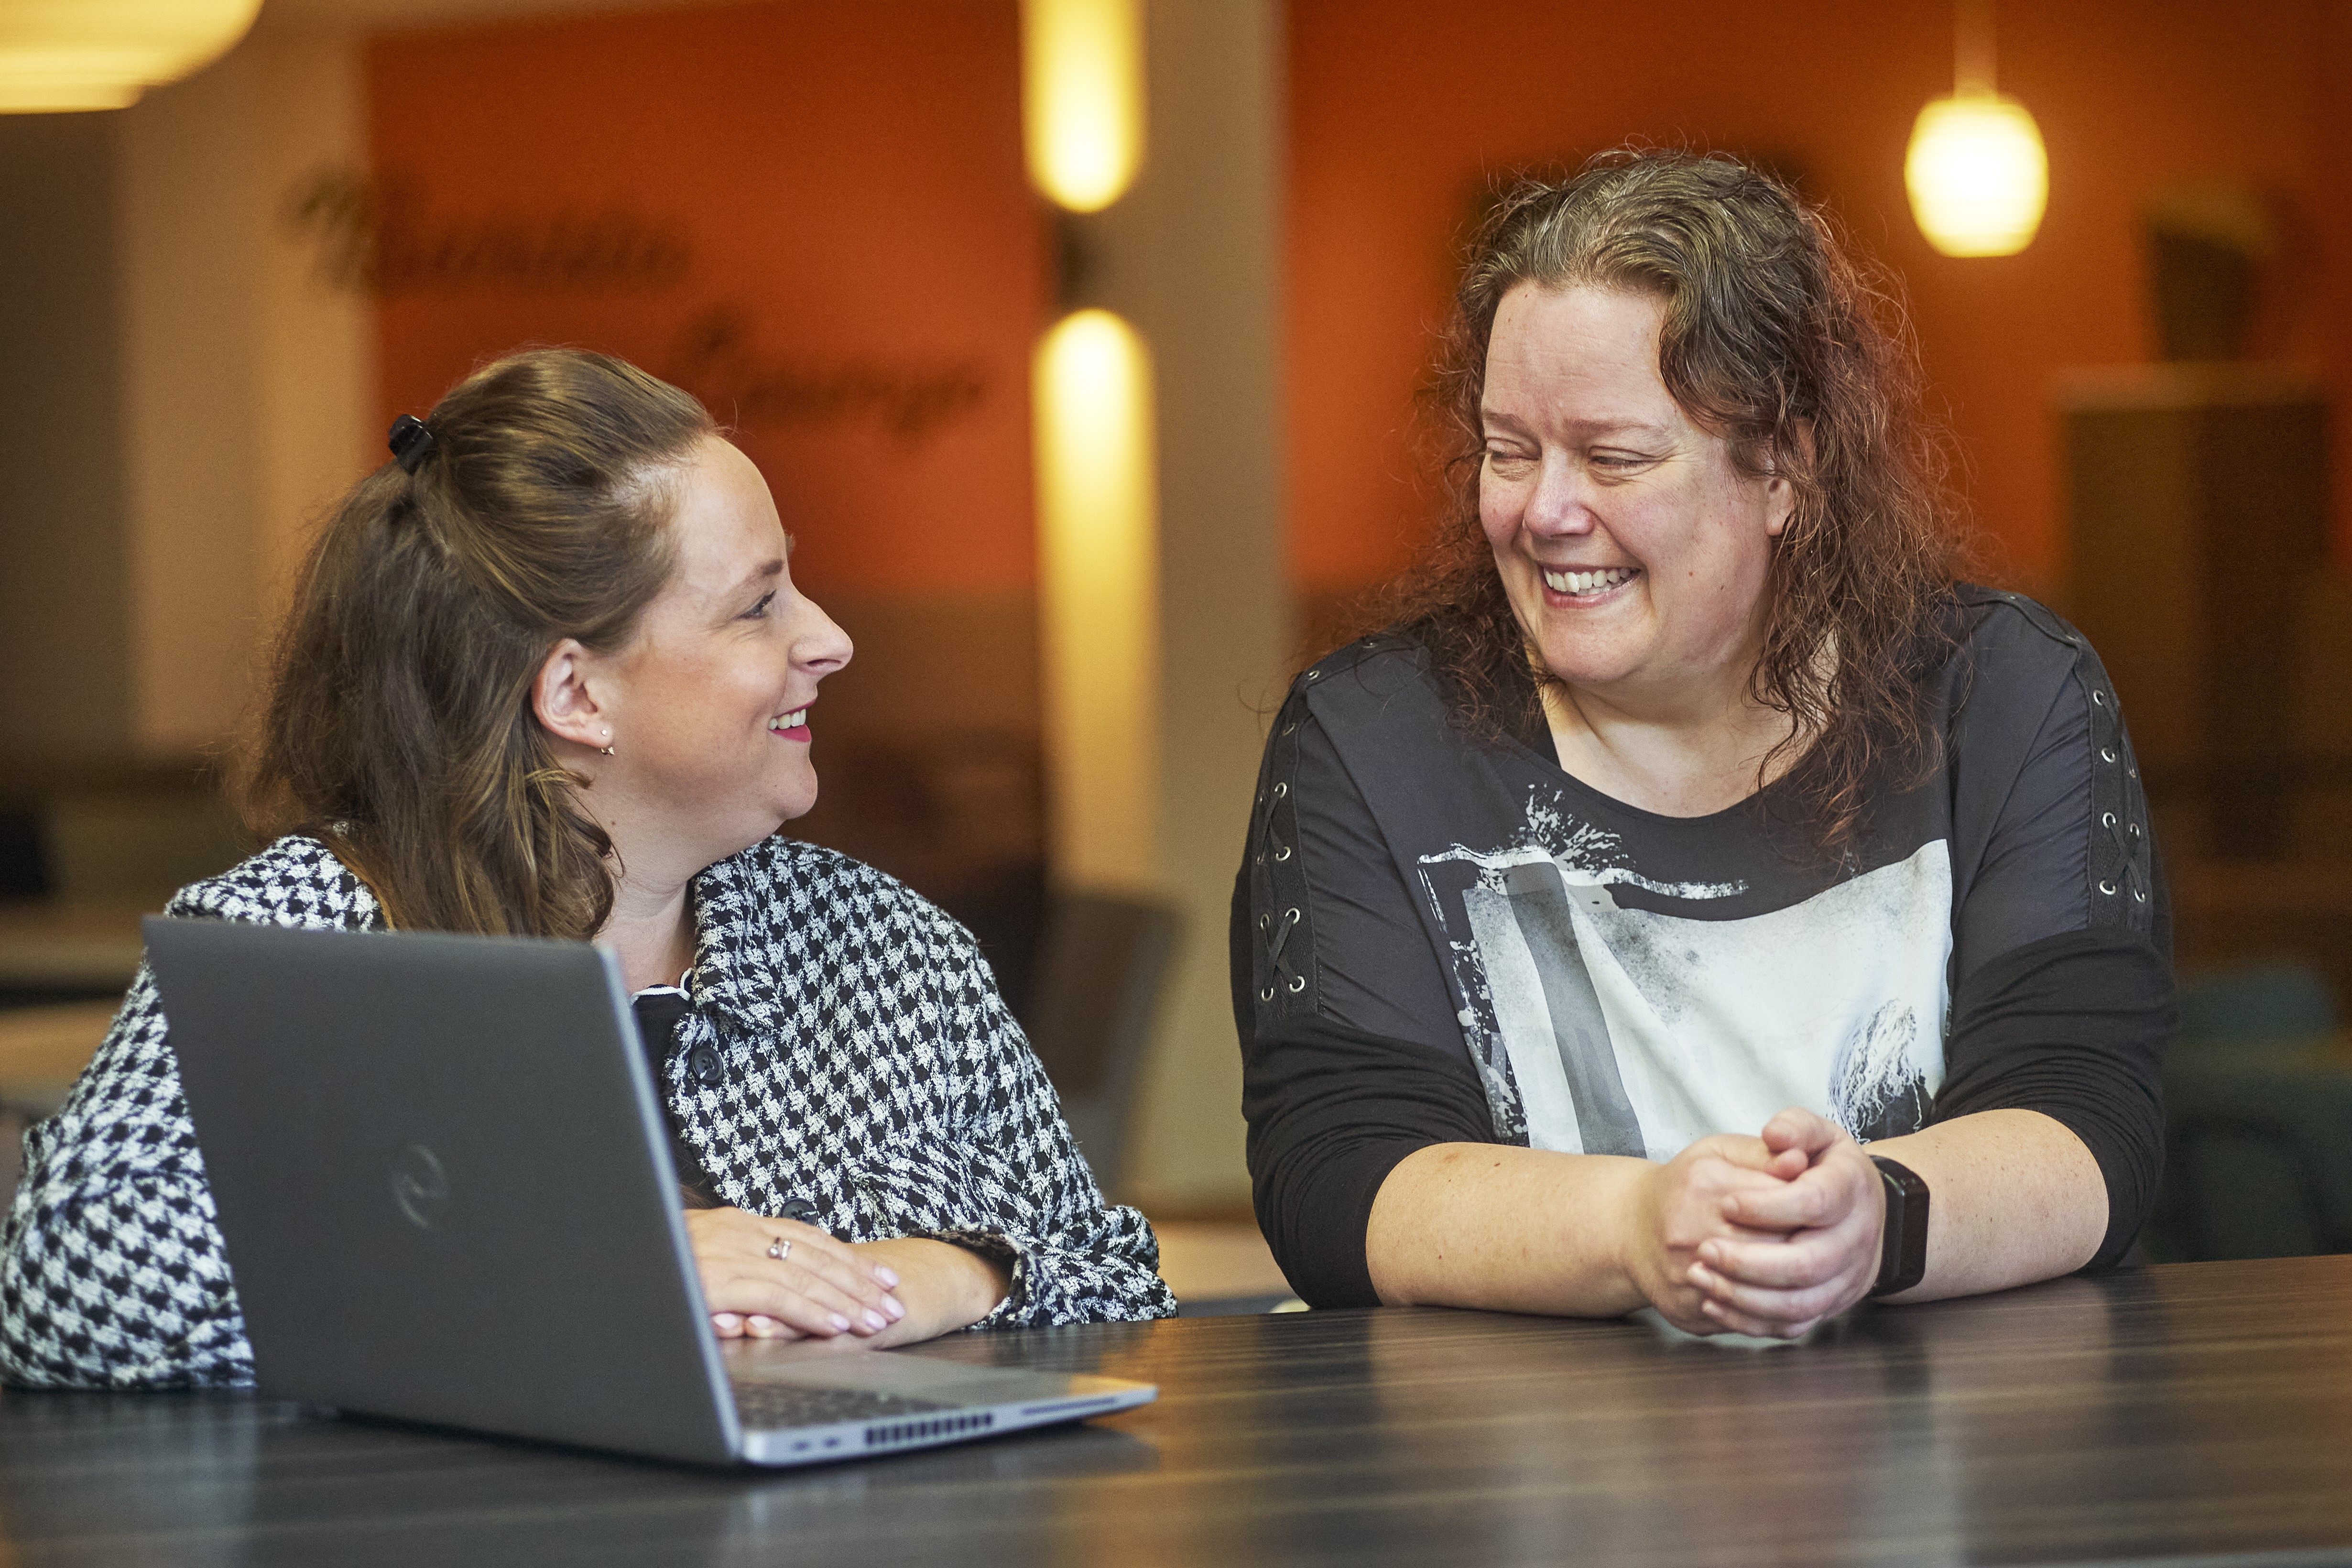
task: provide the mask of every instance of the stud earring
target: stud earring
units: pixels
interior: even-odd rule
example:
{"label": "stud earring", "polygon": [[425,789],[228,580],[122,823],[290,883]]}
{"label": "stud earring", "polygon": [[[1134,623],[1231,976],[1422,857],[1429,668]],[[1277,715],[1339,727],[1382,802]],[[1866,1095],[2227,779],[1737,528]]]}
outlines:
{"label": "stud earring", "polygon": [[598,754],[608,757],[614,756],[614,750],[612,744],[612,733],[608,729],[604,733],[605,743],[599,751]]}

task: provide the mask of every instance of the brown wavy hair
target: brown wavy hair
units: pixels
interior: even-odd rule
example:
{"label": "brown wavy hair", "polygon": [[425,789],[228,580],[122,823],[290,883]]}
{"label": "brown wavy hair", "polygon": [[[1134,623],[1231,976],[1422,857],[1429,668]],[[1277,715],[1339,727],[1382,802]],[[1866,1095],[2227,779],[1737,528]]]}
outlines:
{"label": "brown wavy hair", "polygon": [[1796,505],[1769,563],[1765,643],[1750,685],[1755,700],[1793,718],[1793,732],[1759,766],[1759,785],[1780,761],[1792,760],[1786,794],[1815,849],[1836,857],[1863,831],[1874,781],[1919,778],[1932,760],[1921,691],[1950,646],[1937,607],[1951,583],[1959,530],[1941,433],[1921,414],[1918,363],[1895,288],[1850,255],[1830,216],[1773,177],[1727,156],[1622,149],[1601,155],[1563,184],[1524,179],[1505,191],[1471,244],[1437,374],[1454,509],[1431,547],[1377,606],[1380,624],[1401,625],[1428,647],[1457,726],[1486,741],[1541,725],[1540,686],[1549,681],[1514,616],[1478,517],[1478,482],[1485,444],[1481,405],[1491,329],[1503,297],[1522,284],[1630,289],[1664,301],[1659,369],[1666,388],[1694,422],[1726,439],[1740,473],[1786,477]]}
{"label": "brown wavy hair", "polygon": [[266,831],[309,831],[331,846],[401,927],[585,939],[602,928],[613,906],[612,841],[578,801],[586,781],[562,766],[532,709],[532,685],[548,654],[566,637],[602,651],[624,645],[674,564],[667,531],[677,470],[715,424],[694,397],[619,360],[579,351],[536,349],[495,361],[458,384],[425,417],[431,448],[412,474],[390,461],[355,486],[309,553],[278,643],[258,754],[247,784],[248,813]]}

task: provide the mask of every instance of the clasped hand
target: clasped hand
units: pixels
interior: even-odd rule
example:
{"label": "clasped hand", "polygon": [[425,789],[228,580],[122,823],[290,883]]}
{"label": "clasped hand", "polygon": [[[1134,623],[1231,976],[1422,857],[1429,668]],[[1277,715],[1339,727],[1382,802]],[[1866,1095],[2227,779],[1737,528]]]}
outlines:
{"label": "clasped hand", "polygon": [[1862,1300],[1876,1279],[1885,1205],[1880,1178],[1859,1145],[1838,1126],[1810,1111],[1790,1108],[1775,1116],[1758,1137],[1721,1135],[1702,1139],[1652,1173],[1643,1189],[1629,1274],[1645,1297],[1671,1323],[1695,1334],[1735,1331],[1763,1337],[1796,1338]]}

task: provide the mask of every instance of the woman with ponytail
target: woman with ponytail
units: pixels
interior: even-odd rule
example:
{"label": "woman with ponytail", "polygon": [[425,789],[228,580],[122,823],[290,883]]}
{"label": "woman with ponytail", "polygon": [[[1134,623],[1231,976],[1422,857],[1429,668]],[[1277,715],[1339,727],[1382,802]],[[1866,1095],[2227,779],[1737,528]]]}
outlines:
{"label": "woman with ponytail", "polygon": [[[858,1337],[890,1345],[960,1329],[1151,1317],[1172,1312],[1150,1227],[1134,1210],[1106,1205],[968,932],[885,875],[776,831],[815,802],[809,716],[822,679],[851,658],[850,639],[792,584],[788,541],[763,479],[691,396],[622,363],[588,353],[533,350],[490,364],[392,433],[393,458],[354,488],[308,560],[281,640],[250,789],[253,813],[275,841],[243,865],[177,894],[171,914],[361,931],[411,930],[599,941],[617,952],[666,1105],[706,1300],[721,1335]],[[0,1263],[0,1373],[23,1385],[143,1387],[249,1383],[252,1362],[152,976],[142,967],[109,1036],[60,1114],[33,1130]]]}

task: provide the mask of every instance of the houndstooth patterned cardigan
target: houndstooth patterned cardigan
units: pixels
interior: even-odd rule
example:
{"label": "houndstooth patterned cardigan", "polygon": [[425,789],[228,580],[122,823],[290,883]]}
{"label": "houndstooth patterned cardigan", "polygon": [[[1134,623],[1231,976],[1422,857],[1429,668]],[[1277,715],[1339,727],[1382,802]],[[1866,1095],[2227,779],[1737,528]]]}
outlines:
{"label": "houndstooth patterned cardigan", "polygon": [[[1163,1317],[1174,1310],[1149,1224],[1132,1208],[1106,1206],[1059,1113],[1057,1101],[969,934],[952,920],[887,876],[824,849],[776,836],[703,871],[693,887],[698,943],[691,1004],[668,1061],[667,1091],[680,1128],[727,1203],[772,1215],[794,1196],[814,1204],[823,1226],[852,1241],[915,1235],[955,1241],[1013,1262],[1013,1290],[979,1328]],[[152,976],[143,964],[106,1039],[59,1114],[26,1133],[25,1173],[0,1244],[0,1375],[22,1385],[121,1388],[250,1384],[253,1363]],[[377,902],[320,841],[294,836],[172,900],[168,913],[317,928],[385,930]],[[712,1088],[688,1070],[698,1048]],[[708,1071],[709,1047],[721,1054],[724,1076]]]}

